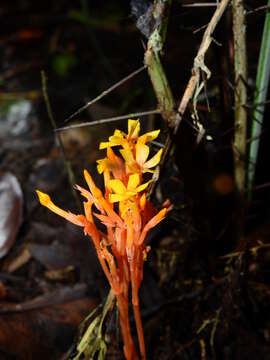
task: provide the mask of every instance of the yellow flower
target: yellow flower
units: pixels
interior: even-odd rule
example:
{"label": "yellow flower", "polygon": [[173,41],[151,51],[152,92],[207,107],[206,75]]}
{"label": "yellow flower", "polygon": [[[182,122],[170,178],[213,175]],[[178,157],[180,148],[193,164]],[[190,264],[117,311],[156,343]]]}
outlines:
{"label": "yellow flower", "polygon": [[138,142],[140,142],[144,144],[151,141],[155,140],[158,136],[160,132],[160,130],[155,130],[144,134],[138,138]]}
{"label": "yellow flower", "polygon": [[126,200],[128,199],[147,188],[147,187],[151,181],[151,180],[146,183],[139,185],[140,183],[140,177],[138,173],[129,176],[127,187],[125,186],[121,180],[117,179],[113,179],[109,181],[109,185],[112,190],[115,193],[109,195],[109,201],[112,203]]}
{"label": "yellow flower", "polygon": [[144,144],[147,142],[151,141],[158,137],[160,130],[157,130],[149,132],[140,136],[139,137],[140,129],[140,122],[139,120],[135,120],[129,119],[128,122],[128,134],[126,134],[120,130],[116,129],[113,135],[109,137],[109,141],[107,142],[101,142],[99,148],[100,149],[104,149],[110,147],[118,146],[122,146],[125,149],[133,148],[133,146],[136,141],[140,142]]}
{"label": "yellow flower", "polygon": [[150,160],[146,161],[149,155],[150,150],[148,146],[143,143],[139,141],[138,141],[135,148],[136,148],[136,151],[135,160],[131,149],[124,149],[120,150],[120,152],[124,159],[126,164],[127,165],[130,172],[136,172],[140,171],[145,172],[154,172],[154,171],[150,169],[156,166],[157,166],[160,161],[162,153],[163,150],[161,148]]}
{"label": "yellow flower", "polygon": [[107,150],[107,157],[99,160],[97,160],[98,166],[97,164],[97,169],[99,173],[100,174],[104,173],[105,176],[106,172],[111,173],[112,173],[114,178],[118,178],[122,180],[126,179],[125,165],[120,157],[116,155],[110,147],[108,147]]}
{"label": "yellow flower", "polygon": [[138,118],[138,120],[134,120],[130,119],[128,121],[128,131],[127,138],[130,139],[137,139],[140,132],[140,122]]}
{"label": "yellow flower", "polygon": [[124,147],[126,144],[127,146],[127,142],[125,138],[125,134],[119,130],[115,130],[115,131],[114,135],[109,137],[109,142],[101,142],[99,146],[99,150],[104,149],[109,147],[120,146],[120,145]]}

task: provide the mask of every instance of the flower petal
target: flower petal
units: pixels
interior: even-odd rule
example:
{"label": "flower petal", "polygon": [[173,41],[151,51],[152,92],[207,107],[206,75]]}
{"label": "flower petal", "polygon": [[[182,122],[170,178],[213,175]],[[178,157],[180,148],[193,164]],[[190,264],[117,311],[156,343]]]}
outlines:
{"label": "flower petal", "polygon": [[129,166],[131,166],[135,161],[134,156],[133,158],[133,154],[131,150],[132,149],[121,149],[120,152],[122,156],[125,161],[125,163]]}
{"label": "flower petal", "polygon": [[42,205],[46,207],[53,212],[71,222],[76,225],[83,226],[84,226],[84,222],[82,222],[79,216],[66,211],[60,208],[53,203],[49,195],[42,192],[38,190],[36,190],[39,200]]}
{"label": "flower petal", "polygon": [[140,177],[138,173],[137,173],[130,175],[128,181],[127,189],[132,191],[133,190],[137,192],[137,189],[136,189],[140,182]]}
{"label": "flower petal", "polygon": [[160,149],[153,157],[144,164],[144,168],[147,169],[152,168],[156,166],[157,166],[160,161],[163,150],[164,149]]}
{"label": "flower petal", "polygon": [[88,202],[83,202],[85,215],[87,220],[92,223],[95,221],[93,221],[92,210],[92,203]]}
{"label": "flower petal", "polygon": [[65,219],[74,224],[79,226],[84,227],[87,223],[86,219],[84,215],[77,215],[72,213],[68,211],[66,217],[65,215]]}
{"label": "flower petal", "polygon": [[142,191],[148,187],[149,183],[150,183],[153,181],[151,180],[149,181],[148,182],[141,185],[136,188],[136,192],[138,193]]}
{"label": "flower petal", "polygon": [[155,226],[161,221],[163,220],[167,212],[167,208],[164,208],[157,213],[144,227],[140,237],[137,245],[142,245],[149,230]]}
{"label": "flower petal", "polygon": [[84,176],[87,184],[90,190],[95,198],[98,199],[103,197],[101,190],[96,186],[91,176],[87,170],[84,170]]}
{"label": "flower petal", "polygon": [[101,142],[99,145],[99,150],[101,150],[107,148],[111,146],[115,146],[113,145],[109,142]]}
{"label": "flower petal", "polygon": [[134,139],[138,137],[140,130],[140,123],[139,119],[137,120],[128,119],[128,138],[130,138]]}
{"label": "flower petal", "polygon": [[137,163],[141,166],[145,163],[149,155],[150,150],[148,146],[140,142],[137,142],[136,147],[136,159]]}
{"label": "flower petal", "polygon": [[125,139],[123,138],[122,134],[118,134],[109,137],[109,142],[102,142],[99,144],[99,148],[100,150],[103,149],[110,147],[122,145],[125,143]]}
{"label": "flower petal", "polygon": [[120,130],[116,129],[115,128],[114,135],[115,136],[122,137],[123,138],[125,134],[125,133]]}
{"label": "flower petal", "polygon": [[87,199],[88,199],[89,202],[93,203],[94,201],[93,195],[90,192],[78,185],[75,185],[74,188],[79,191],[80,191],[81,195],[85,197]]}
{"label": "flower petal", "polygon": [[139,202],[140,206],[140,207],[143,211],[145,209],[146,201],[146,195],[144,192],[140,198]]}
{"label": "flower petal", "polygon": [[124,194],[127,190],[125,186],[121,180],[117,179],[113,179],[109,181],[109,185],[112,190],[117,194]]}
{"label": "flower petal", "polygon": [[115,222],[108,216],[100,214],[94,213],[94,216],[98,218],[104,225],[109,227],[113,227],[115,226]]}
{"label": "flower petal", "polygon": [[144,144],[150,141],[152,141],[157,138],[160,132],[160,130],[156,130],[146,133],[139,137],[138,141],[144,143]]}
{"label": "flower petal", "polygon": [[114,178],[116,178],[122,180],[126,177],[125,165],[121,158],[115,154],[113,150],[109,147],[108,149],[107,147],[107,155],[110,167],[110,171],[112,172]]}
{"label": "flower petal", "polygon": [[108,159],[106,158],[102,158],[104,159],[97,160],[97,170],[99,174],[102,174],[105,170],[106,169],[109,167],[108,164]]}
{"label": "flower petal", "polygon": [[114,135],[109,137],[109,142],[113,145],[111,146],[115,146],[122,145],[124,141],[124,138],[122,136],[118,136]]}

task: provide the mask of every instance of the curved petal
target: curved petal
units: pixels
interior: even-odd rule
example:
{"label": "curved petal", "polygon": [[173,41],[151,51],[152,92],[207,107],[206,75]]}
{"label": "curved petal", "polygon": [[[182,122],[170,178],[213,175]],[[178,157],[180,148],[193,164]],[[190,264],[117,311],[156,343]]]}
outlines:
{"label": "curved petal", "polygon": [[137,245],[142,245],[149,230],[158,224],[159,222],[163,220],[167,212],[167,208],[164,208],[158,212],[158,214],[153,217],[144,227],[140,237]]}
{"label": "curved petal", "polygon": [[140,206],[140,207],[143,211],[145,208],[146,203],[147,199],[146,200],[146,195],[144,192],[140,198],[139,202]]}
{"label": "curved petal", "polygon": [[131,166],[135,161],[134,157],[133,156],[132,150],[130,149],[121,149],[120,152],[122,156],[125,161],[126,165]]}
{"label": "curved petal", "polygon": [[103,197],[101,190],[96,186],[91,176],[87,170],[84,170],[84,176],[87,184],[90,190],[95,198],[98,199]]}
{"label": "curved petal", "polygon": [[136,120],[128,119],[128,138],[130,138],[134,139],[138,137],[140,130],[140,123],[139,119]]}
{"label": "curved petal", "polygon": [[115,146],[122,145],[124,141],[124,140],[123,136],[120,136],[114,135],[109,137],[109,142],[114,145],[111,146]]}
{"label": "curved petal", "polygon": [[120,130],[116,129],[115,128],[114,135],[115,136],[122,137],[122,139],[125,135],[125,133]]}
{"label": "curved petal", "polygon": [[114,145],[109,142],[101,142],[99,145],[99,150],[101,150],[107,148],[111,146],[116,146]]}
{"label": "curved petal", "polygon": [[92,203],[88,202],[84,202],[83,204],[84,206],[84,210],[86,218],[89,222],[93,223],[94,221],[93,222],[92,209]]}
{"label": "curved petal", "polygon": [[76,215],[70,212],[68,212],[60,208],[53,203],[49,195],[42,192],[38,190],[36,190],[39,200],[42,205],[46,207],[53,212],[71,222],[76,225],[81,226],[85,226],[84,221],[82,221],[82,218],[86,219],[80,215]]}
{"label": "curved petal", "polygon": [[145,163],[149,155],[150,150],[148,146],[140,142],[137,142],[136,147],[136,159],[137,163],[141,166]]}
{"label": "curved petal", "polygon": [[115,154],[113,150],[109,147],[108,149],[107,147],[107,154],[108,160],[110,163],[110,170],[113,174],[114,179],[115,178],[118,178],[122,180],[125,178],[125,165],[121,158]]}
{"label": "curved petal", "polygon": [[105,170],[106,169],[109,167],[108,163],[108,159],[106,158],[102,158],[104,159],[97,160],[97,170],[99,174],[102,174]]}
{"label": "curved petal", "polygon": [[94,216],[98,218],[105,226],[109,227],[113,227],[115,226],[115,222],[108,216],[100,214],[94,213]]}
{"label": "curved petal", "polygon": [[102,142],[99,144],[99,148],[100,150],[103,149],[110,147],[122,145],[124,144],[125,140],[122,133],[118,129],[118,133],[117,131],[116,133],[117,129],[114,134],[114,135],[109,137],[109,142]]}
{"label": "curved petal", "polygon": [[[106,212],[108,216],[110,216],[115,221],[120,224],[123,223],[121,219],[113,209],[112,204],[105,199],[101,191],[95,184],[91,176],[87,171],[88,170],[84,170],[84,175],[87,183],[94,197],[94,202],[97,207],[102,213]],[[114,181],[110,179],[109,183],[109,185],[111,181]]]}
{"label": "curved petal", "polygon": [[157,138],[160,132],[160,130],[156,130],[146,133],[139,137],[138,141],[144,143],[148,143],[146,142],[152,141]]}
{"label": "curved petal", "polygon": [[124,194],[127,190],[125,186],[121,180],[117,179],[113,179],[109,181],[109,185],[112,190],[117,194]]}
{"label": "curved petal", "polygon": [[137,173],[130,175],[128,181],[127,189],[132,191],[133,190],[137,192],[137,189],[136,189],[140,183],[140,177],[138,173]]}
{"label": "curved petal", "polygon": [[148,182],[141,185],[136,188],[136,191],[137,193],[142,191],[148,187],[149,183],[150,183],[153,181],[151,180],[149,181]]}
{"label": "curved petal", "polygon": [[147,169],[153,168],[153,167],[157,166],[160,161],[163,150],[161,148],[153,157],[144,164],[144,168]]}
{"label": "curved petal", "polygon": [[88,199],[89,202],[93,203],[94,201],[93,195],[88,191],[80,186],[76,184],[74,187],[76,190],[80,191],[81,195],[85,197],[87,199]]}

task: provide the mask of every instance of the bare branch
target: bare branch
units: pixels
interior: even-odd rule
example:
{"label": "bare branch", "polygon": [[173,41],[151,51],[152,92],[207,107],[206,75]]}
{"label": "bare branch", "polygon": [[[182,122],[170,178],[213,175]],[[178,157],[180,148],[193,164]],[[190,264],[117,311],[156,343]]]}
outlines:
{"label": "bare branch", "polygon": [[205,72],[207,79],[211,76],[211,72],[206,66],[204,62],[204,58],[207,51],[212,41],[212,35],[221,17],[229,4],[230,0],[222,0],[217,8],[204,33],[202,41],[196,57],[195,57],[192,71],[192,75],[189,81],[183,96],[179,105],[178,110],[180,116],[176,117],[176,121],[174,127],[174,133],[176,133],[178,129],[184,113],[185,113],[188,104],[193,97],[193,102],[195,117],[197,113],[196,108],[196,99],[204,84],[200,82],[201,76],[201,72]]}
{"label": "bare branch", "polygon": [[85,127],[98,125],[122,120],[124,119],[133,118],[145,116],[152,114],[159,114],[160,112],[159,108],[154,110],[145,111],[143,112],[131,113],[119,116],[108,118],[98,120],[90,122],[82,123],[68,126],[55,129],[56,132]]}

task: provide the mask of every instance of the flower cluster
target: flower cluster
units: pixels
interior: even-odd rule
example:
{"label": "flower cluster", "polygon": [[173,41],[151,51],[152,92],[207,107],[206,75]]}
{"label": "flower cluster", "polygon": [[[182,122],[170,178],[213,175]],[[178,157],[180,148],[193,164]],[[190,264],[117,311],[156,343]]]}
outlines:
{"label": "flower cluster", "polygon": [[[157,225],[165,216],[167,211],[166,206],[158,212],[145,194],[150,181],[144,182],[143,173],[152,173],[160,160],[162,150],[158,151],[153,157],[148,160],[150,149],[147,144],[159,136],[159,130],[146,133],[140,136],[140,120],[128,120],[128,134],[117,129],[107,142],[100,142],[100,149],[107,149],[107,157],[97,161],[97,171],[104,176],[104,193],[96,186],[90,174],[85,170],[84,175],[89,191],[77,185],[76,189],[80,191],[81,195],[86,199],[84,203],[84,215],[76,215],[61,209],[55,205],[47,194],[37,191],[40,203],[67,220],[84,228],[84,233],[90,236],[95,246],[100,263],[114,293],[117,299],[120,317],[120,322],[124,344],[124,351],[126,358],[132,360],[137,358],[136,350],[132,339],[128,317],[128,297],[130,284],[132,291],[132,302],[140,348],[141,358],[146,358],[144,339],[139,307],[139,290],[143,276],[143,266],[149,247],[145,245],[145,238],[150,229]],[[99,230],[94,220],[94,216],[106,227],[106,233]],[[119,150],[120,156],[114,152],[116,146]]]}

